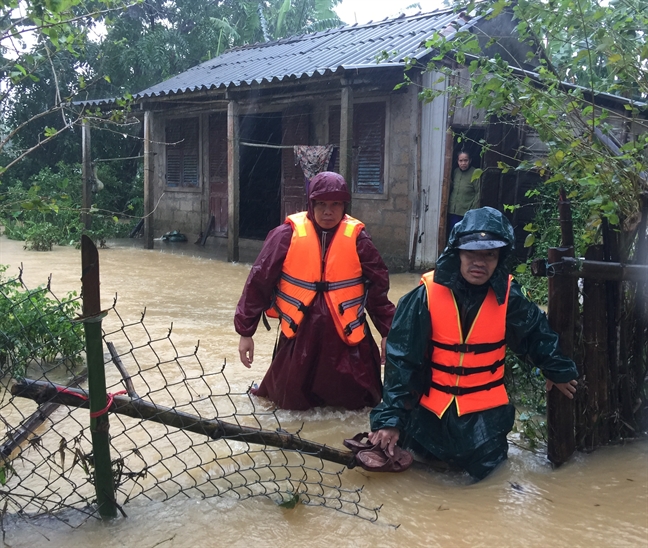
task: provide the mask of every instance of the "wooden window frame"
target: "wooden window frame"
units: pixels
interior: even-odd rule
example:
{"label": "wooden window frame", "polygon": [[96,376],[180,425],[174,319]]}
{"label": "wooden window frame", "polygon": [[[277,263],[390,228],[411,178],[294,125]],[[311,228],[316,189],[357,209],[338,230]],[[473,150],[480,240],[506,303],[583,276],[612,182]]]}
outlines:
{"label": "wooden window frame", "polygon": [[165,170],[165,185],[168,191],[201,191],[201,163],[200,130],[201,126],[199,116],[189,117],[167,119],[165,123],[165,149],[166,153]]}
{"label": "wooden window frame", "polygon": [[[354,122],[353,126],[354,144],[354,156],[352,166],[352,180],[349,185],[353,196],[359,199],[376,199],[383,200],[388,198],[388,190],[389,154],[387,153],[389,140],[390,100],[386,97],[373,97],[371,98],[356,99],[354,102]],[[382,150],[381,165],[381,187],[379,192],[373,192],[366,190],[358,189],[358,156],[355,152],[358,146],[358,125],[356,122],[357,110],[368,103],[382,103],[384,106],[384,126],[382,130],[382,141],[381,146]],[[331,115],[331,111],[337,111],[339,116],[340,105],[336,103],[328,104],[329,109],[329,113],[327,117],[327,122]],[[339,157],[336,163],[336,168],[339,168]],[[329,141],[332,139],[329,131]]]}

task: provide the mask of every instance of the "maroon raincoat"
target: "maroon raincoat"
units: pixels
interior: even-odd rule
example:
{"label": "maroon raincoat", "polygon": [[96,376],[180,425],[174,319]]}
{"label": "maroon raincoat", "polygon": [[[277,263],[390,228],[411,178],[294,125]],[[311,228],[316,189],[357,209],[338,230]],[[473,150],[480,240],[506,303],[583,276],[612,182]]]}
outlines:
{"label": "maroon raincoat", "polygon": [[[382,393],[380,353],[368,328],[364,339],[357,346],[348,346],[338,335],[323,295],[318,292],[294,338],[288,339],[281,332],[273,360],[260,386],[251,392],[259,396],[269,398],[280,408],[302,410],[318,406],[337,406],[352,409],[374,406],[381,400]],[[263,311],[270,307],[272,292],[278,281],[292,237],[292,225],[285,223],[270,232],[250,272],[236,310],[234,322],[236,331],[242,336],[250,337],[254,335]],[[366,309],[381,336],[387,336],[395,309],[387,297],[389,286],[388,270],[364,228],[358,236],[356,246],[364,277],[369,281]],[[314,177],[310,184],[309,201],[309,216],[326,248],[334,236],[338,226],[325,232],[314,222],[313,203],[314,199],[348,201],[350,197],[343,178],[336,173],[324,172]]]}

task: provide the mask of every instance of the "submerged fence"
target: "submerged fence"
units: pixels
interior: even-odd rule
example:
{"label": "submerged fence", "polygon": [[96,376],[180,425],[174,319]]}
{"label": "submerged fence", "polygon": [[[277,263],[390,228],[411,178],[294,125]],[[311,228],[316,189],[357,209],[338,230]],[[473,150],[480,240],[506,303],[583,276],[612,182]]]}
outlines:
{"label": "submerged fence", "polygon": [[[0,275],[0,415],[5,431],[0,444],[0,525],[5,515],[36,516],[74,509],[88,516],[102,515],[101,506],[125,513],[124,505],[138,497],[162,502],[175,497],[266,497],[287,508],[299,503],[319,505],[375,522],[380,508],[364,505],[361,488],[344,486],[342,471],[353,463],[352,454],[311,442],[283,429],[275,413],[258,407],[247,392],[233,392],[225,374],[225,365],[204,367],[198,346],[185,355],[173,344],[172,327],[160,338],[147,331],[145,311],[133,322],[120,317],[116,299],[109,310],[93,317],[103,340],[100,366],[106,378],[105,404],[89,418],[86,363],[92,356],[87,352],[83,321],[78,321],[82,300],[73,294],[59,300],[46,285],[32,290],[23,285],[22,274],[12,280]],[[100,458],[92,448],[95,434],[106,436],[110,456],[108,478],[101,478]],[[84,322],[89,319],[84,306]]]}
{"label": "submerged fence", "polygon": [[[579,369],[579,388],[574,400],[569,400],[553,389],[547,396],[548,430],[548,458],[555,464],[564,463],[576,449],[590,451],[600,446],[641,436],[648,413],[648,236],[648,196],[644,197],[642,215],[634,231],[630,231],[624,246],[620,243],[620,232],[612,230],[604,219],[602,225],[603,245],[590,245],[583,260],[575,258],[571,207],[563,192],[558,205],[561,231],[561,247],[548,249],[548,260],[536,260],[532,265],[533,275],[549,277],[548,315],[552,327],[560,334],[562,350],[576,361]],[[580,290],[578,279],[583,280]]]}

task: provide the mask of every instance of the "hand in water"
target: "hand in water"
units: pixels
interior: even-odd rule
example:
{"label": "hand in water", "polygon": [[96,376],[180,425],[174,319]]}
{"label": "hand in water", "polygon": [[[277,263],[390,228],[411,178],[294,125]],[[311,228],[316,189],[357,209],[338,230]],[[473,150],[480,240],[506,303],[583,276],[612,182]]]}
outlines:
{"label": "hand in water", "polygon": [[379,445],[382,449],[386,449],[390,456],[394,456],[394,447],[399,439],[400,431],[396,428],[385,428],[368,433],[368,439],[372,444]]}

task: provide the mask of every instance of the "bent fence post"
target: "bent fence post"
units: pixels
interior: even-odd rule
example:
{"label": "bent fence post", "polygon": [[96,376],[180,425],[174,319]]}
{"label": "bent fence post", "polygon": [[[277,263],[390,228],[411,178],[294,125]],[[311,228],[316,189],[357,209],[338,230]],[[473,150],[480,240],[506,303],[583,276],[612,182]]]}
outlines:
{"label": "bent fence post", "polygon": [[110,451],[109,424],[103,352],[102,329],[101,322],[105,314],[101,310],[100,304],[99,269],[99,260],[97,248],[88,236],[83,235],[81,244],[82,258],[82,276],[83,314],[81,320],[84,324],[88,374],[88,384],[90,415],[90,426],[93,449],[95,484],[99,514],[104,519],[116,517],[117,509],[116,505]]}

